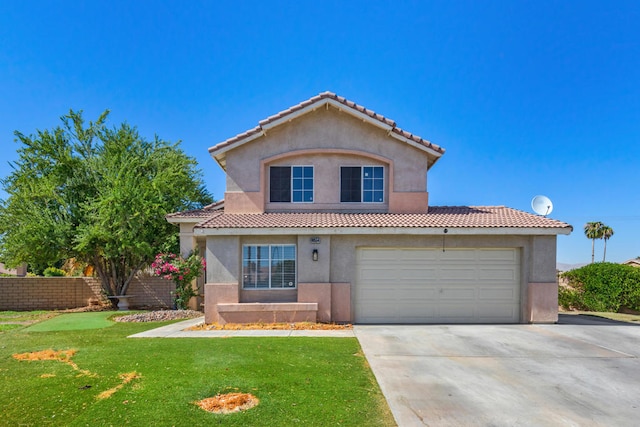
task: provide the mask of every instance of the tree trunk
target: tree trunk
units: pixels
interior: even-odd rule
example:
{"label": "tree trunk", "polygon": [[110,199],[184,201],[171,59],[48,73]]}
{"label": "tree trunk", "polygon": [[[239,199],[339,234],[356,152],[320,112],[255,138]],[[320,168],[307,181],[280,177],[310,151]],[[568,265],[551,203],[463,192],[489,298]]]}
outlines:
{"label": "tree trunk", "polygon": [[609,239],[604,239],[604,246],[603,257],[603,261],[604,263],[606,258],[606,254],[607,240]]}
{"label": "tree trunk", "polygon": [[591,263],[594,263],[594,256],[595,242],[595,238],[593,238],[592,241],[592,254]]}

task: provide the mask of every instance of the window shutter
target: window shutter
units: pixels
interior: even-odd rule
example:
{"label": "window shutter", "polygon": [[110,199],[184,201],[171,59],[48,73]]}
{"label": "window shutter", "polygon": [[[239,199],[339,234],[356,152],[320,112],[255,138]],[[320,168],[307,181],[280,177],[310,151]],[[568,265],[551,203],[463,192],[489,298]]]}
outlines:
{"label": "window shutter", "polygon": [[361,167],[341,167],[341,189],[340,198],[341,202],[361,202]]}
{"label": "window shutter", "polygon": [[291,202],[291,167],[287,166],[272,166],[270,169],[270,202]]}

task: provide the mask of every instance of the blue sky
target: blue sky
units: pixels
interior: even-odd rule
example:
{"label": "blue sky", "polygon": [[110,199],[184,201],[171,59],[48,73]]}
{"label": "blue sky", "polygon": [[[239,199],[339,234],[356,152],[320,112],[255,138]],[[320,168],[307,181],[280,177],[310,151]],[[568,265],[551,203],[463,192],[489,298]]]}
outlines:
{"label": "blue sky", "polygon": [[[566,263],[589,262],[592,246],[582,233],[584,222],[602,220],[616,232],[607,245],[607,260],[619,262],[640,255],[640,2],[544,1],[205,1],[115,1],[0,1],[0,177],[11,172],[7,162],[16,159],[15,129],[27,134],[60,125],[59,117],[71,109],[84,111],[90,121],[109,108],[112,127],[124,121],[137,126],[143,136],[182,142],[182,149],[199,160],[208,188],[217,199],[224,197],[224,174],[209,156],[206,148],[257,125],[258,121],[327,89],[397,121],[400,127],[444,147],[448,151],[428,174],[431,205],[503,205],[531,212],[530,201],[537,193],[550,197],[555,207],[551,216],[574,225],[573,235],[558,237],[558,261]],[[602,242],[596,243],[596,258],[602,258]]]}

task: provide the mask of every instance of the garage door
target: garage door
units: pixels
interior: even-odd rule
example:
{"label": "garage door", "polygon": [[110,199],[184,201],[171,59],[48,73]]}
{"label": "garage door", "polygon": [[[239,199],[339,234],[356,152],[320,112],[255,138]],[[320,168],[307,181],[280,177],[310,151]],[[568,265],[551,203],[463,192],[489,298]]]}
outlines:
{"label": "garage door", "polygon": [[355,321],[359,323],[518,323],[520,318],[520,294],[519,251],[513,248],[499,249],[448,249],[444,252],[440,249],[378,248],[362,248],[357,250],[357,281],[354,292]]}

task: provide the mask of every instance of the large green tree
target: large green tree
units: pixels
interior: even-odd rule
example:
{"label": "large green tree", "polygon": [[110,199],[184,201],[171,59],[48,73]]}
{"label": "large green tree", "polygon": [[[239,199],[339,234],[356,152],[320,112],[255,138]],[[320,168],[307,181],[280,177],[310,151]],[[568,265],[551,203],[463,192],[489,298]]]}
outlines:
{"label": "large green tree", "polygon": [[213,200],[205,188],[196,161],[181,150],[178,143],[171,143],[157,138],[149,142],[141,137],[135,128],[125,124],[109,129],[105,124],[109,112],[105,111],[96,121],[85,124],[81,112],[71,111],[61,118],[63,125],[51,130],[38,131],[29,136],[16,132],[16,141],[22,145],[18,150],[19,158],[12,166],[14,172],[0,181],[9,198],[0,202],[0,257],[10,265],[27,263],[39,270],[62,259],[75,258],[93,265],[105,291],[110,295],[125,295],[132,279],[140,270],[152,262],[156,253],[162,250],[175,249],[176,229],[164,219],[167,213],[200,207]]}

